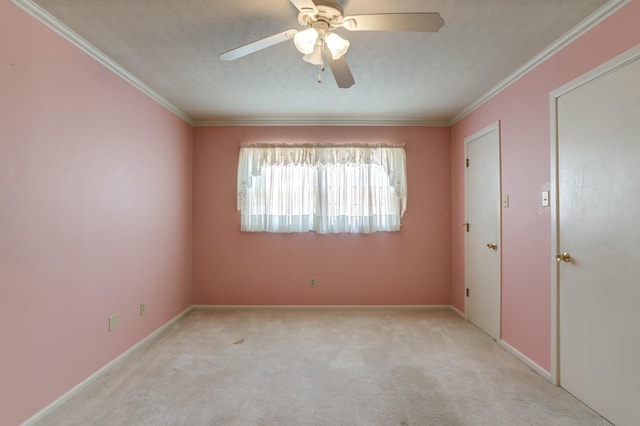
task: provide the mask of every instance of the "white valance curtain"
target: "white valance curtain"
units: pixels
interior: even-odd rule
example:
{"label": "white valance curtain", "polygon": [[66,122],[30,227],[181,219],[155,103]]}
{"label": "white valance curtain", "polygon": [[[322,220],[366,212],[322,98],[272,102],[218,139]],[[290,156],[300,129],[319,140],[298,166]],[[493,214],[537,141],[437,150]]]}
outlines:
{"label": "white valance curtain", "polygon": [[315,231],[321,233],[366,233],[380,231],[399,231],[401,218],[405,214],[407,193],[405,149],[403,145],[260,145],[241,145],[238,169],[237,194],[237,207],[241,215],[241,230],[259,232],[298,232]]}

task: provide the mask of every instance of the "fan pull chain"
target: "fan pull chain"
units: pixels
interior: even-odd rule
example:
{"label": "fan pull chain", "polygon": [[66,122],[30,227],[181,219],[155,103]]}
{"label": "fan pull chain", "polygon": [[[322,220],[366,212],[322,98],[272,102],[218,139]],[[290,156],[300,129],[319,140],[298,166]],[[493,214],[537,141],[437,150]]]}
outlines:
{"label": "fan pull chain", "polygon": [[320,85],[322,82],[322,72],[324,72],[325,68],[324,62],[324,58],[323,58],[325,50],[326,45],[325,44],[325,40],[323,36],[320,42],[319,40],[319,45],[321,49],[321,53],[322,51],[319,67],[319,71],[317,80]]}

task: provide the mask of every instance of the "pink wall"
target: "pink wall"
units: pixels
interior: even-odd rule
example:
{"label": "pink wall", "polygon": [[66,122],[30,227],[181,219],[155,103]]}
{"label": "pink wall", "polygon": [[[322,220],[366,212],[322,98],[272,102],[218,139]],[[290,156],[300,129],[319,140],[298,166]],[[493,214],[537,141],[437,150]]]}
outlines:
{"label": "pink wall", "polygon": [[[503,211],[503,339],[545,368],[550,368],[550,211],[539,206],[540,191],[550,188],[549,92],[621,52],[640,43],[640,1],[636,0],[449,129],[416,127],[245,127],[193,129],[7,1],[0,2],[0,301],[0,424],[14,424],[24,421],[192,304],[453,304],[462,311],[464,304],[464,197],[463,138],[497,120],[502,120],[503,190],[510,195],[511,207]],[[402,232],[365,235],[241,234],[235,204],[235,178],[239,143],[256,141],[351,143],[384,141],[406,143],[409,180],[408,210]],[[107,317],[116,311],[121,317],[121,327],[111,334],[107,330]],[[138,304],[143,301],[149,306],[146,316],[138,316]],[[316,289],[307,284],[311,275],[319,280]]]}
{"label": "pink wall", "polygon": [[550,370],[551,226],[550,210],[540,206],[541,191],[550,189],[550,92],[609,59],[640,43],[640,1],[635,0],[554,56],[536,68],[452,127],[451,135],[452,187],[452,303],[460,310],[464,305],[464,258],[455,254],[464,253],[464,233],[461,225],[464,221],[464,138],[497,120],[501,120],[502,148],[502,177],[503,193],[510,195],[510,208],[503,209],[502,272],[502,339],[517,349],[545,369]]}
{"label": "pink wall", "polygon": [[[299,305],[346,305],[350,304],[377,305],[450,304],[450,251],[449,128],[404,127],[210,127],[195,129],[194,165],[194,299],[196,304]],[[408,208],[400,233],[378,233],[367,235],[332,234],[282,234],[240,233],[240,217],[236,209],[236,179],[239,145],[243,142],[263,142],[313,142],[334,143],[389,142],[406,144],[408,177]],[[309,277],[317,277],[317,288],[309,287]]]}
{"label": "pink wall", "polygon": [[[33,415],[192,304],[191,261],[192,193],[191,189],[193,128],[153,101],[6,0],[0,2],[0,337],[0,425],[18,424]],[[112,313],[120,313],[120,328],[109,334],[106,320]],[[141,301],[147,302],[147,315],[138,316],[138,306]]]}

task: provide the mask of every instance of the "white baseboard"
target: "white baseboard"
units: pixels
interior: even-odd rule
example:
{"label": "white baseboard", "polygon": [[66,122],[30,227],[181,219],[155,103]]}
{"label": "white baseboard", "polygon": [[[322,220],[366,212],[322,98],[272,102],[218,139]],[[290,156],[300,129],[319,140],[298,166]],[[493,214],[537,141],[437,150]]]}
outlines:
{"label": "white baseboard", "polygon": [[[23,426],[31,426],[38,423],[87,386],[136,351],[148,343],[188,314],[194,310],[269,310],[298,310],[302,309],[317,310],[394,310],[398,311],[419,310],[450,310],[465,318],[464,314],[451,305],[192,305],[116,358],[71,389],[23,423]],[[506,349],[523,360],[535,370],[546,378],[549,374],[506,343],[500,342]]]}
{"label": "white baseboard", "polygon": [[30,426],[36,424],[82,390],[84,388],[98,378],[102,376],[105,372],[124,360],[133,353],[157,337],[158,335],[166,330],[193,310],[193,306],[190,306],[182,312],[126,351],[67,392],[23,423],[23,426]]}
{"label": "white baseboard", "polygon": [[451,310],[455,313],[459,315],[462,318],[466,320],[467,320],[465,313],[464,313],[455,307],[455,306],[452,305],[448,308]]}
{"label": "white baseboard", "polygon": [[497,340],[498,344],[517,358],[523,362],[534,371],[550,382],[554,383],[553,382],[551,374],[543,368],[526,356],[503,340]]}
{"label": "white baseboard", "polygon": [[193,310],[451,310],[451,305],[192,305]]}

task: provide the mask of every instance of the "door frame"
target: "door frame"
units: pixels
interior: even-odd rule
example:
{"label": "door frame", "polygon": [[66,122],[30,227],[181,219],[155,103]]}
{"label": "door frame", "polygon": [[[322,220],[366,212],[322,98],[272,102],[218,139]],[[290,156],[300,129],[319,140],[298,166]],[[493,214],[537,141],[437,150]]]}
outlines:
{"label": "door frame", "polygon": [[550,187],[554,193],[550,196],[551,220],[551,249],[550,253],[551,273],[551,380],[555,385],[560,386],[560,345],[559,320],[560,312],[559,289],[559,274],[560,268],[555,256],[562,249],[559,245],[559,213],[558,206],[559,202],[558,159],[558,101],[560,97],[602,76],[615,71],[640,59],[640,44],[632,48],[582,75],[551,92],[550,97],[550,111],[551,119],[550,123],[551,137],[551,176]]}
{"label": "door frame", "polygon": [[[498,172],[499,180],[498,189],[501,202],[502,196],[502,176],[501,123],[499,119],[497,121],[478,131],[464,138],[464,148],[465,162],[468,157],[468,148],[470,143],[487,135],[495,131],[497,132],[498,140]],[[497,243],[499,248],[498,265],[498,282],[500,298],[498,316],[499,319],[498,342],[501,342],[502,336],[502,208],[500,203],[498,210],[498,216],[499,230],[497,238]],[[468,233],[465,231],[465,252],[464,285],[464,318],[469,321],[467,305],[467,300],[466,291],[468,287],[468,279],[469,271],[468,264],[469,252]],[[469,219],[468,202],[468,169],[465,165],[465,227]]]}

